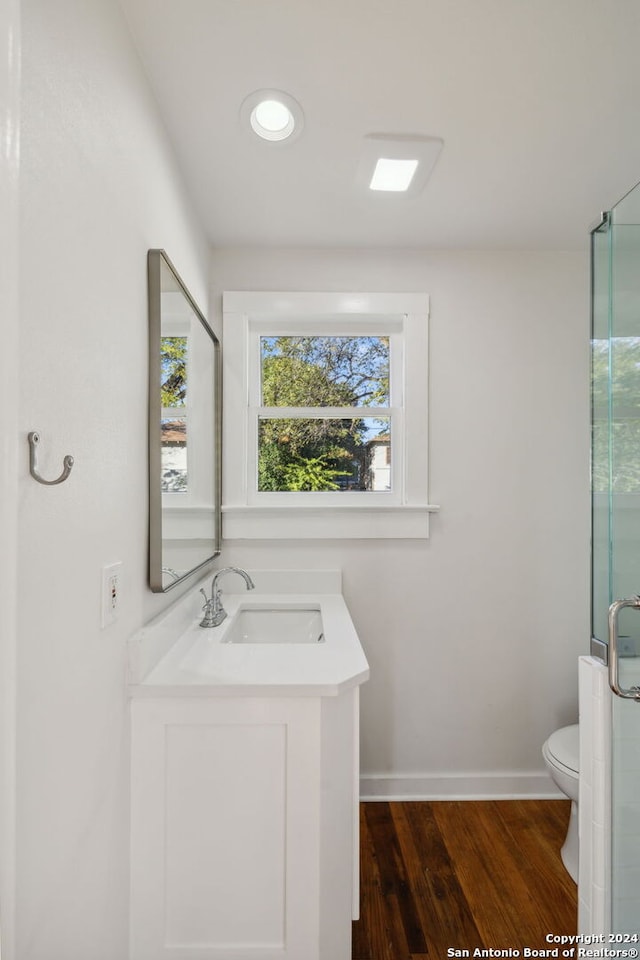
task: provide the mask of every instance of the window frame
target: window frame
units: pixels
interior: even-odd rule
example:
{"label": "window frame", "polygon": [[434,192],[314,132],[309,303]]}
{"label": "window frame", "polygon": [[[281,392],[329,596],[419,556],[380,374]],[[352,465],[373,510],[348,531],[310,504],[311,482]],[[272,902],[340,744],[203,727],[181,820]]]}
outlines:
{"label": "window frame", "polygon": [[[422,293],[298,293],[229,291],[223,294],[223,536],[228,539],[335,538],[427,538],[429,531],[429,514],[439,509],[428,502],[427,407],[429,297]],[[259,416],[276,409],[281,417],[290,409],[261,407],[260,337],[265,336],[354,336],[381,335],[390,336],[390,406],[383,408],[292,408],[297,417],[311,409],[314,416],[389,416],[392,440],[392,489],[388,491],[257,491],[257,473],[257,433]]]}

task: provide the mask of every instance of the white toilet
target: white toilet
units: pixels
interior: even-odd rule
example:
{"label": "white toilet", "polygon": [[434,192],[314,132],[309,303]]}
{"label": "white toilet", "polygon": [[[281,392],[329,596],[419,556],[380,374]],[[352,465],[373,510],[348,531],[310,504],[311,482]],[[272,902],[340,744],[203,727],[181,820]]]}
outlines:
{"label": "white toilet", "polygon": [[579,724],[562,727],[551,734],[543,746],[542,751],[546,766],[552,778],[561,791],[572,801],[570,819],[566,838],[561,851],[561,856],[566,869],[574,881],[578,882],[579,843],[578,832],[579,760]]}

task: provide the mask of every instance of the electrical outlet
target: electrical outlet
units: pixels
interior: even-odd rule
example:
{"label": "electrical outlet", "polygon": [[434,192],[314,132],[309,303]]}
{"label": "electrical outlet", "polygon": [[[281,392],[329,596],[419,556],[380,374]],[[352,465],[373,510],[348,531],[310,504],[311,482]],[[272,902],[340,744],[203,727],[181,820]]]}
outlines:
{"label": "electrical outlet", "polygon": [[122,574],[122,562],[116,562],[102,567],[102,586],[101,607],[102,611],[101,622],[102,629],[113,623],[118,619],[119,612]]}

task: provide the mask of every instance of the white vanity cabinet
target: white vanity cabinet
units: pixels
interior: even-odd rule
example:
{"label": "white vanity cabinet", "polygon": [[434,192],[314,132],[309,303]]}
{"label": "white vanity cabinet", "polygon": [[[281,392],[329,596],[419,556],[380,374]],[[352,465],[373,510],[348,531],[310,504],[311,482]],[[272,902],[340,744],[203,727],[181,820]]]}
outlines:
{"label": "white vanity cabinet", "polygon": [[[322,650],[231,650],[212,648],[211,631],[200,630],[146,680],[132,686],[131,903],[131,960],[351,960],[351,919],[358,914],[358,686],[369,674],[359,643],[350,657],[330,646],[341,638],[333,631],[330,604],[323,611],[327,641]],[[258,669],[261,656],[285,658],[280,684],[277,670]],[[339,672],[330,683],[329,660]]]}
{"label": "white vanity cabinet", "polygon": [[132,702],[132,785],[131,960],[188,960],[285,960],[350,960],[352,908],[357,901],[357,745],[358,687],[336,697],[143,699]]}

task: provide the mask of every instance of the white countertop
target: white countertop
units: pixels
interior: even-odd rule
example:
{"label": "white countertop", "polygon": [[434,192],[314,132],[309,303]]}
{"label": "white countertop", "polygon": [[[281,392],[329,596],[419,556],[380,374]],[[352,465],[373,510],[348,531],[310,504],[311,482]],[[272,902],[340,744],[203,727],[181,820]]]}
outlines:
{"label": "white countertop", "polygon": [[[276,593],[257,591],[224,594],[223,601],[229,617],[217,628],[199,627],[200,616],[184,627],[166,653],[147,673],[133,670],[128,689],[132,698],[231,696],[334,696],[368,679],[369,667],[341,593]],[[321,608],[325,642],[312,644],[248,643],[227,643],[225,637],[239,608],[293,602]],[[146,629],[144,643],[153,643],[154,624]],[[161,640],[166,633],[166,625],[158,622],[156,629]]]}

